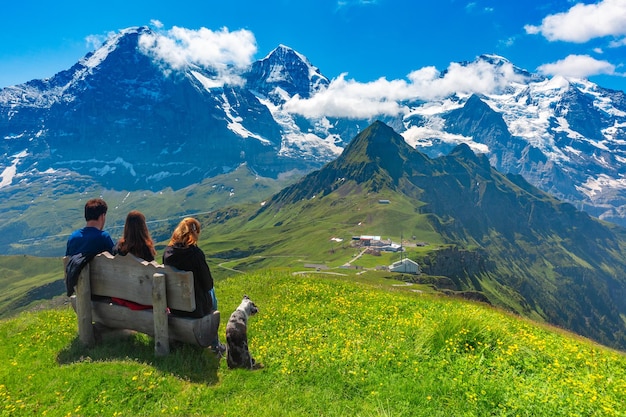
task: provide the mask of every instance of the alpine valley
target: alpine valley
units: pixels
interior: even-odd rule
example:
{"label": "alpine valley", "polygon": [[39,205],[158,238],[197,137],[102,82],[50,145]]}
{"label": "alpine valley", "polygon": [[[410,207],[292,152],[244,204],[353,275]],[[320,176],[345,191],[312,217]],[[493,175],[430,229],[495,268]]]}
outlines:
{"label": "alpine valley", "polygon": [[220,69],[193,65],[173,67],[158,56],[158,36],[150,28],[125,28],[71,68],[52,77],[0,89],[0,255],[62,256],[67,233],[83,224],[82,207],[86,198],[102,195],[110,205],[107,228],[116,239],[128,210],[138,209],[146,213],[155,240],[164,241],[181,215],[199,216],[206,231],[202,244],[214,259],[232,262],[237,271],[276,265],[272,259],[295,257],[331,264],[354,249],[343,243],[334,248],[332,236],[346,240],[355,235],[412,236],[426,245],[410,253],[437,290],[481,300],[531,318],[561,326],[612,347],[626,349],[626,229],[626,144],[626,97],[624,92],[604,89],[585,80],[549,79],[518,68],[501,56],[485,55],[458,67],[478,66],[494,77],[490,90],[415,97],[394,103],[397,111],[357,118],[302,111],[299,105],[327,93],[333,84],[300,53],[281,45],[260,61],[231,73],[231,82],[223,84]]}
{"label": "alpine valley", "polygon": [[[403,276],[410,281],[430,283],[445,293],[486,302],[534,319],[558,325],[611,346],[626,349],[626,259],[623,255],[626,245],[626,230],[610,223],[605,223],[534,187],[517,174],[502,174],[490,166],[487,156],[474,154],[466,144],[459,145],[447,155],[432,159],[411,147],[389,126],[377,121],[357,135],[338,158],[277,193],[262,206],[217,210],[202,218],[211,234],[205,243],[216,259],[241,259],[229,264],[238,270],[253,270],[276,264],[276,259],[295,259],[284,266],[297,267],[299,259],[318,259],[329,267],[351,257],[354,248],[345,242],[332,244],[331,237],[378,233],[384,236],[403,236],[408,255],[419,263],[423,273],[419,277]],[[426,244],[415,252],[411,246]]]}

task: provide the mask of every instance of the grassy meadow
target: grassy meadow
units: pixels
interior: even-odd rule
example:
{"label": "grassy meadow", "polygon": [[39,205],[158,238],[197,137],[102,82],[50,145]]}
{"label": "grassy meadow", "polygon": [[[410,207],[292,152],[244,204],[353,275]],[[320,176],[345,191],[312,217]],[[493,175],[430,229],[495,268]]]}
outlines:
{"label": "grassy meadow", "polygon": [[46,293],[45,286],[63,278],[63,266],[61,258],[45,258],[23,255],[13,255],[11,256],[0,256],[0,287],[2,291],[0,295],[0,317],[8,315],[26,308],[33,297],[28,296],[34,292],[38,292],[42,298],[51,298],[55,295],[60,293],[62,287],[59,285],[49,288],[49,293]]}
{"label": "grassy meadow", "polygon": [[140,190],[134,191],[119,191],[104,189],[94,184],[81,187],[71,182],[39,183],[21,186],[10,191],[0,190],[0,251],[3,255],[16,254],[27,254],[45,257],[63,256],[67,238],[72,231],[84,226],[83,208],[87,199],[100,196],[106,200],[109,208],[106,228],[115,240],[121,236],[126,216],[130,210],[139,210],[146,214],[153,238],[159,241],[168,239],[177,223],[186,215],[205,213],[221,207],[249,202],[259,203],[298,178],[295,174],[276,180],[257,176],[244,165],[231,172],[207,179],[197,184],[178,190],[166,189],[159,191]]}
{"label": "grassy meadow", "polygon": [[246,416],[626,416],[626,356],[565,332],[513,316],[487,306],[423,293],[415,286],[380,278],[315,274],[294,275],[286,271],[269,270],[235,275],[217,282],[216,287],[222,318],[221,333],[231,311],[238,305],[243,294],[249,295],[260,307],[260,313],[249,320],[249,335],[252,354],[265,366],[258,371],[228,370],[225,359],[217,360],[209,351],[178,345],[167,358],[154,358],[152,340],[142,334],[109,339],[89,351],[78,345],[75,313],[68,308],[29,312],[0,321],[0,414],[8,416]]}

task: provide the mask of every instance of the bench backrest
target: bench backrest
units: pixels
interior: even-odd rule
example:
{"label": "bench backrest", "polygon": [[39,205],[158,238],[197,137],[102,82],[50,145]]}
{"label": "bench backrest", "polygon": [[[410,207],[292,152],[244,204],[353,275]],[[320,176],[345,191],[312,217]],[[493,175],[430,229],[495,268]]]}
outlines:
{"label": "bench backrest", "polygon": [[188,271],[181,271],[172,267],[142,260],[131,255],[121,256],[113,256],[106,251],[94,257],[89,264],[91,294],[96,295],[121,298],[141,304],[152,305],[152,278],[154,273],[165,274],[167,306],[177,310],[193,312],[196,307],[195,303],[193,273]]}

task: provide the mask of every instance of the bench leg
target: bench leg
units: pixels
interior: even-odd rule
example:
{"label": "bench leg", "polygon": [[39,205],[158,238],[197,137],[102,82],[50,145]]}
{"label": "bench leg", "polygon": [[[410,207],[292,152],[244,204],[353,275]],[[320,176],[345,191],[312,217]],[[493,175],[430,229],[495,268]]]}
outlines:
{"label": "bench leg", "polygon": [[93,347],[95,344],[95,338],[92,320],[92,306],[91,299],[90,276],[90,265],[88,264],[83,267],[76,286],[76,312],[78,320],[79,339],[84,346],[89,347]]}

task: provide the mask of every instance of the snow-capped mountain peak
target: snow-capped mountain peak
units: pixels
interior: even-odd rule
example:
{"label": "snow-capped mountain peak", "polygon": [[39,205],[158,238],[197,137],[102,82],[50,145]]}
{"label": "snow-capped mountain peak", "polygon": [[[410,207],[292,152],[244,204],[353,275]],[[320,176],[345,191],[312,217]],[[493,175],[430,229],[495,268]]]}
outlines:
{"label": "snow-capped mountain peak", "polygon": [[481,60],[491,64],[491,65],[495,65],[500,66],[506,64],[512,64],[509,60],[502,56],[494,54],[481,54],[477,59],[477,60]]}
{"label": "snow-capped mountain peak", "polygon": [[290,97],[297,95],[304,98],[308,98],[314,93],[328,86],[329,80],[321,74],[318,68],[314,67],[305,56],[284,45],[280,45],[262,59],[253,63],[246,75],[248,87],[259,94],[269,98],[274,104],[284,101],[284,92]]}
{"label": "snow-capped mountain peak", "polygon": [[133,28],[128,28],[121,31],[111,37],[99,48],[93,53],[86,56],[79,61],[84,67],[92,69],[97,67],[114,51],[124,46],[123,43],[127,42],[131,36],[139,36],[147,33],[151,33],[150,29],[146,27],[131,27]]}

